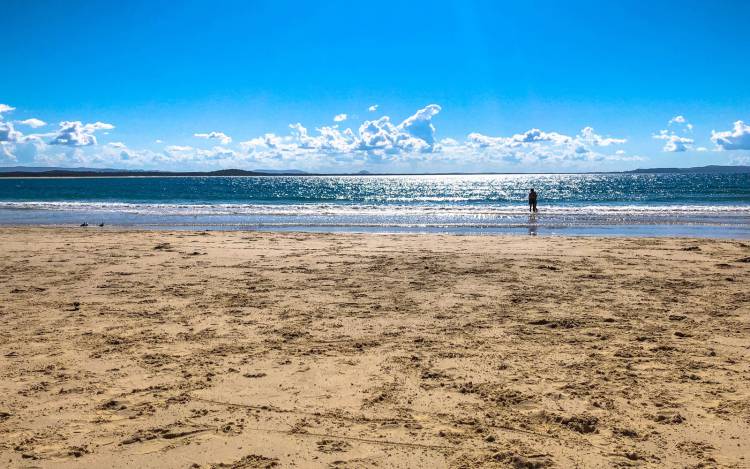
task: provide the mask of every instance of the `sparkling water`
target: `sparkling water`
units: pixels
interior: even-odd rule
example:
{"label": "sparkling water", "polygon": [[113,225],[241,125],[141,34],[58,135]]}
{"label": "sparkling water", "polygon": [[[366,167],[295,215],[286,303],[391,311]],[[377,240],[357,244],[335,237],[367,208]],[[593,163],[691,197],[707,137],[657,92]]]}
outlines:
{"label": "sparkling water", "polygon": [[[146,228],[310,230],[317,231],[445,232],[462,233],[600,234],[750,237],[750,174],[576,174],[556,175],[317,176],[215,177],[16,178],[0,180],[0,224],[78,225],[83,222]],[[526,195],[532,186],[539,194],[539,214],[529,215]]]}

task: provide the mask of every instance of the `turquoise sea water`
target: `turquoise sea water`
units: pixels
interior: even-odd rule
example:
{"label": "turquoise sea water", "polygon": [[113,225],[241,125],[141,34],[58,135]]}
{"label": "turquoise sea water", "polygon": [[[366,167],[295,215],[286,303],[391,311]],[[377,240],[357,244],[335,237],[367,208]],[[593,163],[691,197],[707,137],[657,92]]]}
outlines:
{"label": "turquoise sea water", "polygon": [[[82,222],[149,228],[251,229],[346,231],[566,234],[600,234],[750,237],[750,175],[610,174],[581,175],[341,176],[205,177],[140,177],[51,179],[31,178],[0,179],[0,224],[78,225]],[[526,195],[531,186],[539,193],[539,215],[529,216]]]}

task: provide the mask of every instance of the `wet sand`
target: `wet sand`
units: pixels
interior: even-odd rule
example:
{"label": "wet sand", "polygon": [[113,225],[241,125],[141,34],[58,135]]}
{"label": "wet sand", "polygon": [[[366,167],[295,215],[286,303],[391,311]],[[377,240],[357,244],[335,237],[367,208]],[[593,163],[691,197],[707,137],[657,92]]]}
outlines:
{"label": "wet sand", "polygon": [[264,233],[256,232],[139,232],[92,229],[1,228],[0,237],[0,467],[430,467],[750,467],[750,242],[725,240]]}

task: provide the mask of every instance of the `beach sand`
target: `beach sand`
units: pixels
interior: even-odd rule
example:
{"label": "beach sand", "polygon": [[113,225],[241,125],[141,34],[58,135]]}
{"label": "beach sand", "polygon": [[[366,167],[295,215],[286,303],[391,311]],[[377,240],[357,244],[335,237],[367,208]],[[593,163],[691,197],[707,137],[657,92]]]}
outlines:
{"label": "beach sand", "polygon": [[0,239],[0,466],[19,467],[467,467],[750,467],[750,242],[725,240],[525,237],[482,236],[121,231],[92,228],[1,228]]}

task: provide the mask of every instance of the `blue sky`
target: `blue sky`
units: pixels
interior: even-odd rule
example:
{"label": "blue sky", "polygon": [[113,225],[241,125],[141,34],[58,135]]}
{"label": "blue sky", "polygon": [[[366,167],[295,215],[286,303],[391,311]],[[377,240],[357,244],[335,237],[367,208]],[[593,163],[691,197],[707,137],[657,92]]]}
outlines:
{"label": "blue sky", "polygon": [[748,2],[445,2],[183,2],[35,2],[8,0],[2,3],[4,50],[0,75],[0,164],[180,169],[257,168],[293,168],[332,171],[536,171],[615,170],[642,167],[748,163],[750,155],[750,62],[747,50]]}

